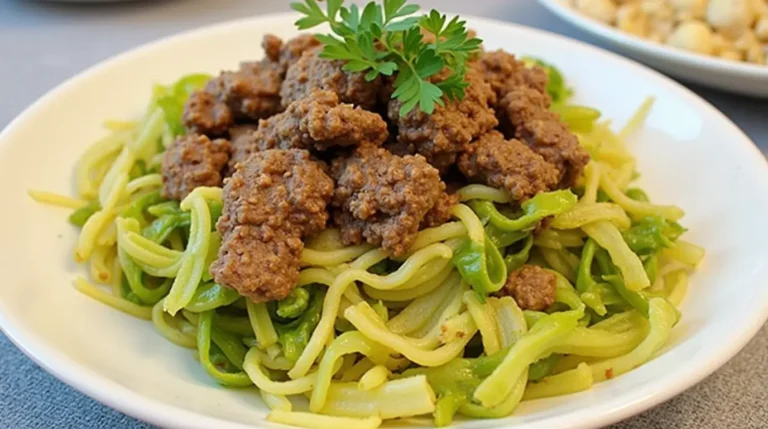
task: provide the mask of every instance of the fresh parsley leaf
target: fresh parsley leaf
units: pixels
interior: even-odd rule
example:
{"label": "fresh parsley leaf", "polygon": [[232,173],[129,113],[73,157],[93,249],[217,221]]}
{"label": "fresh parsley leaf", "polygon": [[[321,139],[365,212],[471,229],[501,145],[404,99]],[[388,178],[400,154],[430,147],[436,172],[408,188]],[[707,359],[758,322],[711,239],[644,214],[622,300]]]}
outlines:
{"label": "fresh parsley leaf", "polygon": [[311,17],[307,17],[298,20],[295,24],[301,30],[312,28],[325,22],[325,18]]}
{"label": "fresh parsley leaf", "polygon": [[[311,11],[313,13],[317,15],[324,15],[322,10],[318,4],[316,0],[305,0],[308,7]],[[330,7],[330,5],[332,3],[328,3]]]}
{"label": "fresh parsley leaf", "polygon": [[[481,41],[476,38],[470,38],[464,21],[457,16],[448,21],[446,15],[433,10],[421,17],[413,16],[419,9],[419,5],[407,4],[407,0],[384,0],[382,5],[371,1],[361,10],[354,4],[344,8],[342,0],[327,0],[325,13],[316,0],[306,0],[291,4],[291,8],[303,15],[296,22],[298,29],[309,29],[328,22],[331,28],[333,35],[318,35],[318,39],[323,45],[321,58],[345,61],[344,71],[365,73],[365,79],[371,81],[382,75],[389,76],[397,74],[392,97],[401,102],[400,115],[404,116],[417,107],[426,114],[434,113],[435,106],[444,106],[443,98],[458,100],[464,97],[465,90],[468,84],[465,80],[467,59],[480,47]],[[437,81],[433,78],[443,71],[446,67],[453,71],[446,77]],[[429,36],[430,43],[425,42],[425,35]]]}
{"label": "fresh parsley leaf", "polygon": [[343,3],[343,0],[327,0],[327,8],[328,16],[329,20],[333,21],[336,17],[336,16],[340,9]]}
{"label": "fresh parsley leaf", "polygon": [[420,18],[416,17],[409,17],[402,20],[389,23],[385,26],[386,31],[395,32],[403,31],[408,29],[418,24]]}
{"label": "fresh parsley leaf", "polygon": [[359,11],[356,5],[353,4],[350,9],[342,8],[340,14],[342,20],[342,24],[345,24],[348,29],[354,33],[358,31],[359,29],[360,20]]}
{"label": "fresh parsley leaf", "polygon": [[437,85],[444,93],[447,98],[451,100],[461,100],[464,96],[465,90],[469,84],[463,79],[465,71],[461,70],[456,70],[453,74],[443,81],[437,83]]}
{"label": "fresh parsley leaf", "polygon": [[367,4],[364,8],[362,13],[360,22],[365,26],[364,29],[370,31],[372,25],[379,24],[380,28],[382,23],[381,10],[381,6],[372,2]]}
{"label": "fresh parsley leaf", "polygon": [[385,19],[388,21],[392,19],[395,15],[402,7],[406,2],[406,0],[389,0],[384,2]]}
{"label": "fresh parsley leaf", "polygon": [[391,76],[397,69],[397,64],[391,61],[381,63],[377,65],[377,71],[382,74],[387,76]]}
{"label": "fresh parsley leaf", "polygon": [[289,4],[289,7],[294,10],[300,13],[307,15],[311,15],[312,13],[311,11],[305,4],[299,3],[294,2]]}
{"label": "fresh parsley leaf", "polygon": [[444,23],[444,19],[438,11],[433,10],[428,14],[423,17],[420,23],[421,27],[427,31],[433,34],[438,35],[442,29]]}
{"label": "fresh parsley leaf", "polygon": [[431,114],[433,113],[435,104],[442,103],[441,99],[443,92],[438,86],[428,81],[424,81],[420,90],[419,97],[419,107],[424,113]]}
{"label": "fresh parsley leaf", "polygon": [[424,78],[435,74],[441,71],[445,65],[443,59],[432,49],[426,49],[418,58],[416,62],[415,68],[420,78]]}

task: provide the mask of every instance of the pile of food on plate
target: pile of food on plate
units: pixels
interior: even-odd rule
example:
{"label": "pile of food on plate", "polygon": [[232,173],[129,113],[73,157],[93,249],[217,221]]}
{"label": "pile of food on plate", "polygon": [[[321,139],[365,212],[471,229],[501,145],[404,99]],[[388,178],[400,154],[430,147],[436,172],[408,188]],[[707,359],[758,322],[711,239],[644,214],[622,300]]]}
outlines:
{"label": "pile of food on plate", "polygon": [[[76,166],[78,198],[31,192],[39,200],[75,208],[69,220],[81,229],[74,253],[75,261],[88,264],[91,281],[81,277],[74,282],[80,291],[122,311],[152,321],[158,332],[174,343],[194,350],[195,357],[215,381],[230,387],[257,386],[270,409],[269,420],[309,427],[376,427],[384,420],[428,414],[438,426],[449,425],[457,413],[478,419],[509,416],[522,401],[576,392],[625,373],[649,360],[664,345],[678,320],[690,273],[703,257],[704,250],[681,239],[683,210],[673,205],[655,205],[635,184],[637,163],[624,144],[652,107],[649,99],[621,131],[614,132],[596,109],[570,103],[571,92],[559,70],[538,60],[518,58],[502,50],[485,50],[462,20],[433,11],[423,16],[403,0],[344,7],[341,0],[327,0],[325,10],[313,0],[291,5],[303,15],[296,23],[301,30],[328,23],[332,34],[302,34],[288,40],[266,34],[263,58],[215,76],[189,74],[170,86],[156,86],[147,113],[137,121],[106,123],[113,132],[87,150]],[[302,412],[291,397],[309,397],[308,412]]]}
{"label": "pile of food on plate", "polygon": [[768,64],[768,0],[570,0],[571,5],[578,10],[602,22],[614,26],[623,31],[639,37],[689,51],[735,61],[741,61],[763,65]]}

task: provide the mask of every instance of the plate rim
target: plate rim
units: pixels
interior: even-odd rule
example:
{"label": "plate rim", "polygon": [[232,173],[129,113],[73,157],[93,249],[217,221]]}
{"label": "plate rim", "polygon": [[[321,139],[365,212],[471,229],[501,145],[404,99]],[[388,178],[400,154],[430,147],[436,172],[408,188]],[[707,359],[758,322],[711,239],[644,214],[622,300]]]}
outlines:
{"label": "plate rim", "polygon": [[760,65],[751,63],[731,61],[712,56],[694,53],[670,46],[662,45],[622,31],[578,11],[563,3],[563,0],[536,0],[555,15],[583,31],[609,42],[619,44],[624,48],[633,50],[664,60],[703,68],[710,72],[723,72],[724,68],[730,73],[753,79],[763,79],[768,83],[768,65]]}
{"label": "plate rim", "polygon": [[[84,365],[75,362],[34,334],[15,324],[4,313],[0,311],[0,330],[28,357],[56,378],[96,401],[137,419],[164,427],[202,428],[221,427],[240,429],[259,427],[259,422],[254,422],[254,426],[210,416],[151,399],[117,383]],[[588,428],[611,424],[635,415],[672,398],[706,378],[732,358],[751,340],[768,318],[768,302],[764,302],[752,312],[736,335],[731,336],[727,345],[717,354],[710,355],[705,361],[677,372],[662,391],[635,400],[569,425],[574,428]],[[0,133],[0,149],[4,148],[11,134],[51,100],[104,70],[133,60],[144,51],[191,37],[224,30],[231,26],[256,25],[263,21],[284,20],[296,16],[295,12],[281,12],[241,18],[201,26],[160,38],[113,55],[82,70],[51,89],[12,119]],[[678,97],[688,100],[713,115],[739,139],[742,150],[751,151],[759,158],[755,163],[761,165],[764,178],[768,178],[768,162],[750,138],[723,113],[706,100],[676,81],[645,65],[602,48],[552,32],[496,19],[462,14],[470,22],[480,24],[487,23],[529,33],[536,37],[546,38],[589,51],[594,55],[610,59],[646,75],[673,89]],[[0,296],[0,310],[4,307]]]}

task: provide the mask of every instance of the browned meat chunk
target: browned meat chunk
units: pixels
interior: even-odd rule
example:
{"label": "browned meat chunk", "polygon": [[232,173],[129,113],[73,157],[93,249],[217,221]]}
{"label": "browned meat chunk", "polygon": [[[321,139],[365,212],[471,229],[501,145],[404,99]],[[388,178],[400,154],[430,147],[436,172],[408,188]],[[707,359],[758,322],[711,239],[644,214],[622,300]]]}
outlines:
{"label": "browned meat chunk", "polygon": [[222,102],[214,95],[205,91],[195,91],[186,102],[183,114],[183,122],[188,130],[194,133],[198,133],[213,136],[219,136],[225,134],[228,128],[233,124],[234,120],[231,110],[226,104]]}
{"label": "browned meat chunk", "polygon": [[401,157],[392,154],[384,149],[366,145],[358,148],[352,156],[346,159],[337,159],[333,166],[333,175],[338,181],[332,204],[335,208],[335,221],[340,227],[343,241],[348,244],[359,243],[364,240],[371,244],[378,245],[398,256],[407,252],[415,239],[420,225],[428,211],[435,206],[445,189],[437,170],[428,164],[424,158],[418,155]]}
{"label": "browned meat chunk", "polygon": [[276,36],[269,34],[263,38],[262,44],[266,58],[260,62],[241,63],[239,71],[226,71],[210,81],[205,88],[192,94],[185,107],[183,120],[187,128],[192,131],[213,136],[223,135],[235,120],[256,120],[268,117],[281,111],[280,89],[288,68],[299,59],[304,51],[316,48],[320,42],[312,35],[301,35],[284,42]]}
{"label": "browned meat chunk", "polygon": [[162,167],[163,185],[163,196],[170,199],[182,200],[195,188],[203,186],[220,186],[222,182],[221,171],[229,159],[230,145],[228,141],[221,139],[212,141],[206,136],[194,134],[190,134],[178,138],[167,150],[164,155]]}
{"label": "browned meat chunk", "polygon": [[541,311],[546,309],[555,302],[556,292],[556,275],[538,266],[526,264],[517,270],[509,274],[507,282],[501,290],[497,292],[497,295],[504,296],[512,296],[518,305],[523,310],[528,310]]}
{"label": "browned meat chunk", "polygon": [[458,164],[460,171],[469,179],[478,181],[493,187],[504,189],[517,201],[525,200],[537,194],[554,188],[559,179],[558,170],[551,164],[545,161],[543,157],[532,150],[523,143],[516,139],[506,140],[500,132],[492,131],[483,136],[470,146],[469,150],[460,156]]}
{"label": "browned meat chunk", "polygon": [[263,302],[277,300],[286,298],[295,286],[299,275],[299,263],[303,244],[300,238],[292,233],[266,226],[238,225],[228,232],[222,242],[217,260],[211,265],[210,269],[217,283],[236,289],[239,293],[255,302]]}
{"label": "browned meat chunk", "polygon": [[239,71],[224,71],[218,77],[211,80],[206,87],[207,91],[217,96],[220,100],[228,105],[237,119],[246,120],[256,120],[271,116],[281,110],[279,91],[282,81],[282,73],[279,65],[268,61],[261,62],[246,62],[241,64]]}
{"label": "browned meat chunk", "polygon": [[[494,113],[489,104],[489,100],[492,95],[490,88],[476,71],[470,68],[465,76],[469,85],[465,91],[465,97],[461,100],[445,100],[445,106],[436,106],[432,115],[426,114],[416,107],[403,117],[400,116],[401,102],[395,99],[391,100],[388,107],[388,117],[399,128],[398,141],[404,145],[413,145],[417,153],[425,156],[428,161],[440,171],[444,171],[455,162],[458,153],[464,150],[470,142],[499,125]],[[437,80],[447,78],[447,71],[434,78]]]}
{"label": "browned meat chunk", "polygon": [[513,135],[527,144],[558,169],[558,187],[566,188],[574,186],[589,159],[588,154],[579,146],[578,141],[556,114],[548,110],[552,100],[546,92],[548,78],[544,70],[538,67],[528,68],[512,54],[500,50],[482,53],[471,65],[482,74],[484,79],[493,89],[495,100],[492,104],[500,118],[501,128],[507,135]]}
{"label": "browned meat chunk", "polygon": [[283,46],[283,40],[277,36],[272,34],[266,34],[262,39],[262,43],[261,45],[264,51],[266,58],[273,63],[277,63],[280,59],[281,49]]}
{"label": "browned meat chunk", "polygon": [[285,112],[260,121],[259,128],[254,137],[261,150],[275,148],[289,149],[294,148],[325,150],[333,146],[356,146],[364,143],[379,145],[386,140],[388,135],[386,122],[379,115],[348,104],[340,104],[338,97],[334,92],[314,90],[307,97],[290,104]]}
{"label": "browned meat chunk", "polygon": [[365,79],[365,73],[359,72],[347,72],[342,69],[344,62],[340,61],[323,59],[319,57],[320,49],[313,50],[304,52],[300,59],[289,67],[280,93],[282,97],[282,104],[285,108],[292,103],[308,96],[315,88],[336,93],[342,103],[349,103],[367,110],[371,110],[376,106],[377,98],[381,85],[381,81],[379,77],[370,82]]}
{"label": "browned meat chunk", "polygon": [[399,141],[395,139],[389,139],[389,141],[385,142],[382,146],[390,152],[398,156],[415,155],[417,150],[413,144],[405,143]]}
{"label": "browned meat chunk", "polygon": [[313,49],[321,45],[319,41],[313,34],[303,34],[295,37],[284,42],[278,37],[272,34],[268,34],[263,37],[262,45],[266,55],[269,60],[280,65],[281,70],[284,75],[289,67],[298,60],[305,51]]}
{"label": "browned meat chunk", "polygon": [[501,108],[515,130],[515,136],[526,143],[532,149],[557,168],[559,173],[557,183],[559,188],[567,188],[575,186],[585,166],[589,161],[589,154],[580,146],[577,137],[569,131],[567,127],[560,119],[558,115],[548,110],[550,99],[548,95],[530,87],[521,86],[508,92],[500,103]]}
{"label": "browned meat chunk", "polygon": [[522,85],[529,86],[541,92],[545,92],[548,78],[544,70],[538,67],[528,68],[513,55],[502,50],[497,50],[490,52],[484,52],[479,55],[476,61],[472,61],[471,65],[482,74],[484,81],[488,83],[493,91],[492,106],[495,106],[509,90]]}
{"label": "browned meat chunk", "polygon": [[316,234],[324,229],[328,217],[326,206],[333,194],[333,182],[326,174],[322,165],[311,159],[308,152],[301,150],[269,150],[252,154],[245,162],[238,164],[232,177],[227,180],[224,189],[224,202],[223,213],[219,221],[218,228],[223,236],[232,226],[248,224],[253,225],[267,225],[275,229],[298,232],[298,236],[307,236]]}
{"label": "browned meat chunk", "polygon": [[335,146],[356,146],[362,144],[378,145],[387,138],[387,125],[379,115],[356,108],[348,104],[339,104],[337,95],[328,91],[313,91],[310,97],[292,103],[286,111],[261,121],[258,127],[247,125],[231,128],[230,133],[233,149],[229,165],[230,171],[234,171],[235,164],[246,160],[252,153],[270,149],[310,149],[325,150]]}
{"label": "browned meat chunk", "polygon": [[211,79],[203,89],[193,93],[184,105],[183,121],[188,130],[212,136],[224,135],[227,129],[237,120],[256,120],[273,115],[281,110],[279,91],[283,74],[278,64],[266,60],[254,63],[242,63],[238,71],[224,71],[218,77]]}
{"label": "browned meat chunk", "polygon": [[455,205],[459,203],[459,198],[457,194],[442,193],[435,204],[426,214],[421,224],[421,228],[435,227],[443,224],[447,222],[451,219],[451,208]]}
{"label": "browned meat chunk", "polygon": [[223,238],[217,259],[210,268],[216,282],[234,289],[256,302],[262,302],[285,298],[295,286],[299,270],[301,253],[303,246],[302,238],[324,230],[328,215],[325,207],[333,195],[333,182],[326,174],[322,166],[311,159],[308,152],[299,150],[269,150],[252,154],[245,162],[237,164],[235,174],[225,183],[223,212],[216,226]]}
{"label": "browned meat chunk", "polygon": [[227,173],[230,175],[234,173],[237,163],[246,161],[252,153],[258,151],[258,147],[254,135],[259,126],[251,124],[236,126],[229,129],[229,133],[232,149]]}

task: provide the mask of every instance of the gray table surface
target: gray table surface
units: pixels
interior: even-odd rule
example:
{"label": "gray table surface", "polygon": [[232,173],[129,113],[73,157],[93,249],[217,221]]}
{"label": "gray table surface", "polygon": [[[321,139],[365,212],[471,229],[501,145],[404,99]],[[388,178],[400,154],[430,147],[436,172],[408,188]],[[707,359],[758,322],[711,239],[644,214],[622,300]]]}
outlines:
{"label": "gray table surface", "polygon": [[[287,10],[286,0],[153,0],[99,5],[54,3],[17,0],[0,0],[0,127],[4,126],[28,105],[65,79],[94,64],[122,51],[163,36],[207,24],[235,18]],[[709,378],[683,394],[655,408],[611,427],[615,429],[656,428],[768,428],[768,328],[764,327],[740,354]],[[95,402],[53,378],[28,359],[0,333],[0,428],[100,428],[133,429],[152,427]],[[419,0],[422,6],[506,20],[548,30],[600,45],[595,39],[562,22],[531,0]],[[692,87],[697,92],[720,109],[742,128],[764,152],[768,154],[768,102]]]}

